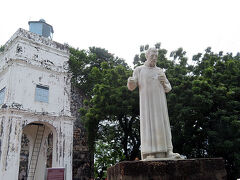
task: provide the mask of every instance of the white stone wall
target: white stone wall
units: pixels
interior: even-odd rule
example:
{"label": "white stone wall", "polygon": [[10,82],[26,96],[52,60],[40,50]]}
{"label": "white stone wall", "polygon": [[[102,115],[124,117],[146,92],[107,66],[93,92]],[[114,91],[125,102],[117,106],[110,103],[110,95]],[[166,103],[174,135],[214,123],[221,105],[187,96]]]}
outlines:
{"label": "white stone wall", "polygon": [[0,118],[1,130],[1,134],[0,132],[1,138],[0,140],[1,142],[0,170],[0,175],[1,179],[6,180],[8,179],[17,180],[19,166],[19,162],[21,143],[21,137],[22,133],[21,128],[21,118],[17,116],[13,115],[11,115],[8,113],[6,114],[2,112]]}
{"label": "white stone wall", "polygon": [[[9,69],[9,73],[4,76],[5,81],[9,80],[9,84],[6,87],[7,94],[6,95],[5,102],[9,107],[16,106],[22,109],[26,110],[30,112],[37,112],[48,113],[54,116],[65,115],[71,116],[70,109],[70,95],[69,91],[70,87],[70,83],[68,81],[69,76],[65,73],[58,73],[43,69],[40,69],[29,66],[29,64],[22,63],[21,61],[15,61]],[[49,99],[48,103],[36,101],[35,98],[36,85],[41,85],[49,87]],[[3,87],[6,83],[0,87]]]}
{"label": "white stone wall", "polygon": [[[33,114],[20,110],[1,109],[0,112],[0,142],[1,146],[0,157],[0,176],[4,180],[6,179],[17,180],[18,176],[19,166],[19,161],[21,146],[21,138],[23,131],[24,127],[31,123],[41,123],[47,126],[42,143],[36,174],[35,180],[44,180],[44,176],[46,164],[46,148],[44,144],[47,138],[48,133],[51,130],[53,134],[53,148],[52,167],[62,167],[66,168],[67,180],[72,180],[72,154],[73,138],[72,134],[73,130],[73,118],[65,116],[54,117],[46,115],[38,114]],[[31,157],[33,142],[31,143],[35,137],[34,128],[28,129],[25,132],[29,138],[30,142],[30,155]]]}
{"label": "white stone wall", "polygon": [[49,39],[27,31],[20,28],[10,39],[5,45],[5,49],[3,53],[0,54],[0,69],[8,64],[11,59],[17,59],[22,60],[34,65],[61,72],[67,72],[68,63],[69,56],[68,51],[68,47],[64,45],[60,44]]}
{"label": "white stone wall", "polygon": [[[5,45],[5,52],[0,53],[0,89],[6,87],[4,103],[4,106],[0,105],[0,175],[1,179],[6,179],[17,180],[19,168],[19,161],[21,146],[21,137],[23,132],[23,128],[30,123],[35,122],[41,123],[48,126],[53,131],[53,150],[52,167],[66,167],[67,180],[72,180],[72,153],[73,131],[73,118],[70,112],[70,91],[71,87],[70,80],[70,75],[68,72],[68,66],[69,52],[66,46],[22,29],[19,29],[10,39]],[[48,103],[42,102],[35,101],[35,95],[36,85],[41,85],[49,87],[49,99]],[[35,180],[44,180],[43,172],[45,172],[46,158],[46,148],[42,147],[40,154],[40,158]],[[30,131],[30,135],[34,137],[34,132]]]}
{"label": "white stone wall", "polygon": [[10,77],[10,71],[4,70],[0,72],[0,90],[9,85],[9,78],[7,77]]}
{"label": "white stone wall", "polygon": [[[33,112],[40,112],[49,113],[53,115],[66,115],[70,116],[70,76],[67,72],[68,68],[68,62],[69,55],[67,49],[57,49],[57,44],[62,48],[58,43],[55,43],[46,38],[39,38],[39,36],[21,29],[19,29],[6,45],[5,50],[0,57],[0,88],[7,87],[7,95],[4,102],[9,106],[16,105],[22,109]],[[35,91],[36,85],[43,85],[49,87],[49,103],[35,102]],[[38,39],[44,39],[41,41]]]}

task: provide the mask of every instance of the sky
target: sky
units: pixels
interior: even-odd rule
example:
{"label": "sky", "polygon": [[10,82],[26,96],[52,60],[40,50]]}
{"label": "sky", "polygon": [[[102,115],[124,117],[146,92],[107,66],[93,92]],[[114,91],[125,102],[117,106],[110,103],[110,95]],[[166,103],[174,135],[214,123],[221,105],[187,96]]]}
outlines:
{"label": "sky", "polygon": [[214,52],[231,52],[235,53],[240,52],[240,0],[38,0],[5,0],[0,3],[0,45],[4,45],[9,38],[16,32],[18,28],[29,30],[28,21],[37,21],[42,18],[49,24],[53,26],[54,31],[53,40],[62,43],[66,43],[76,48],[83,49],[87,49],[92,46],[104,48],[114,55],[124,59],[131,67],[135,54],[139,54],[139,49],[140,45],[149,44],[150,47],[154,46],[157,42],[161,42],[161,48],[165,48],[170,52],[181,47],[186,51],[189,59],[196,53],[203,52],[206,48],[210,46]]}

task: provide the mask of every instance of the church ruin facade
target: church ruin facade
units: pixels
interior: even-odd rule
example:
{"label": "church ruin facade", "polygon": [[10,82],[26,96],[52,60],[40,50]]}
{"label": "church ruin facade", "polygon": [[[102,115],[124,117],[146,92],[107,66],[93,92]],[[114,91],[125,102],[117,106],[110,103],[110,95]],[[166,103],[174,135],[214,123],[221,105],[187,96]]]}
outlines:
{"label": "church ruin facade", "polygon": [[[67,46],[53,41],[49,38],[23,29],[19,29],[4,46],[4,50],[0,55],[0,152],[0,175],[1,179],[17,180],[22,178],[29,180],[44,180],[46,168],[57,167],[65,168],[65,174],[66,180],[72,180],[73,133],[73,129],[75,117],[73,117],[70,110],[71,102],[71,77],[68,71],[69,50]],[[42,24],[47,24],[43,20]]]}

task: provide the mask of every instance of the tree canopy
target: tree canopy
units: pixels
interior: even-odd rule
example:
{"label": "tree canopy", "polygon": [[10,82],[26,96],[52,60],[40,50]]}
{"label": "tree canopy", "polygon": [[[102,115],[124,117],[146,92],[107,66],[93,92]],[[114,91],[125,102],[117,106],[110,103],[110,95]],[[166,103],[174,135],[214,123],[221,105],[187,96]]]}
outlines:
{"label": "tree canopy", "polygon": [[4,51],[5,47],[1,45],[0,48],[0,53]]}
{"label": "tree canopy", "polygon": [[[104,175],[102,171],[106,170],[107,166],[103,166],[100,162],[104,162],[106,159],[103,153],[102,161],[96,152],[101,152],[103,151],[98,151],[100,147],[115,147],[116,152],[118,148],[123,149],[117,153],[113,153],[117,156],[112,158],[118,159],[118,161],[126,159],[131,160],[139,156],[140,139],[139,134],[139,125],[138,121],[139,117],[138,96],[138,92],[131,93],[126,86],[127,77],[131,76],[132,71],[123,60],[110,54],[104,49],[92,47],[87,51],[70,48],[71,55],[70,60],[70,68],[73,75],[72,78],[73,83],[80,88],[85,97],[84,106],[81,110],[82,120],[88,132],[88,141],[90,150],[95,152],[97,159],[98,164],[101,169],[98,175],[100,176]],[[114,142],[114,145],[109,145]]]}

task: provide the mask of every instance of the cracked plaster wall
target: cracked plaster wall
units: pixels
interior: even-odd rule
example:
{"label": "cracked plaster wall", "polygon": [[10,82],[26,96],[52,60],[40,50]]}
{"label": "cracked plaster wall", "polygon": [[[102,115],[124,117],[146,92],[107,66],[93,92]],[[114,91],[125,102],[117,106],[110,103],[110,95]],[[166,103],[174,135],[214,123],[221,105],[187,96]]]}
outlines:
{"label": "cracked plaster wall", "polygon": [[[71,115],[70,108],[70,91],[71,87],[70,80],[70,75],[68,72],[68,63],[69,55],[67,46],[63,45],[22,29],[19,29],[5,45],[5,50],[0,55],[0,88],[6,87],[4,102],[0,110],[0,176],[4,179],[16,180],[18,176],[21,142],[23,127],[32,122],[37,122],[50,124],[56,132],[53,136],[53,150],[52,167],[65,167],[67,174],[67,180],[72,180],[72,153],[73,131],[73,123],[74,119]],[[36,85],[43,85],[49,87],[49,103],[35,102],[35,91]],[[44,151],[42,151],[42,165],[45,159]],[[44,170],[40,167],[40,171]]]}
{"label": "cracked plaster wall", "polygon": [[[67,180],[72,180],[72,144],[73,138],[72,134],[73,128],[72,119],[67,117],[54,117],[40,114],[38,115],[19,110],[2,109],[0,112],[0,124],[1,126],[0,131],[1,139],[0,162],[0,174],[3,179],[8,179],[17,180],[18,176],[20,155],[21,145],[21,141],[22,133],[25,126],[33,122],[41,123],[46,125],[48,129],[45,133],[42,144],[37,171],[35,180],[43,180],[44,178],[42,175],[45,170],[46,160],[46,152],[47,148],[45,143],[48,135],[51,130],[53,133],[53,148],[52,163],[52,167],[65,167],[67,175]],[[27,133],[30,141],[30,157],[33,144],[34,132],[34,127],[26,130],[25,133]]]}
{"label": "cracked plaster wall", "polygon": [[[0,88],[7,87],[5,102],[7,106],[18,105],[18,108],[33,112],[42,112],[49,113],[53,115],[71,115],[70,110],[70,76],[68,72],[68,61],[69,55],[66,47],[62,48],[58,43],[54,42],[42,37],[45,41],[40,41],[38,38],[39,36],[21,29],[19,29],[7,43],[5,50],[0,57]],[[49,87],[49,103],[35,102],[35,91],[36,85],[43,85]],[[41,42],[41,44],[37,43]]]}

